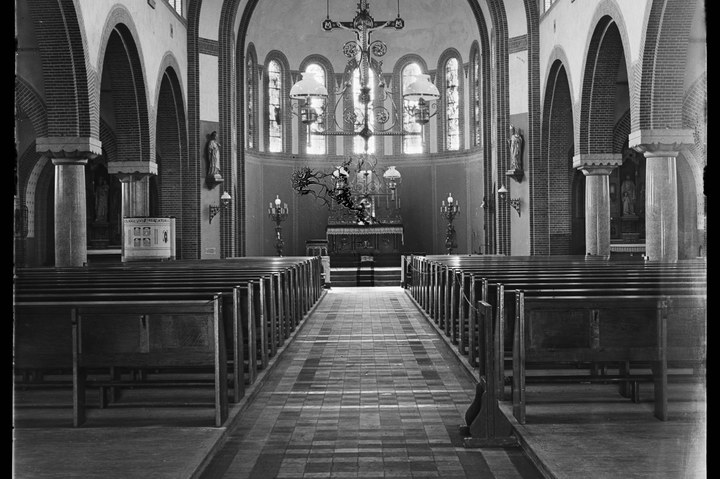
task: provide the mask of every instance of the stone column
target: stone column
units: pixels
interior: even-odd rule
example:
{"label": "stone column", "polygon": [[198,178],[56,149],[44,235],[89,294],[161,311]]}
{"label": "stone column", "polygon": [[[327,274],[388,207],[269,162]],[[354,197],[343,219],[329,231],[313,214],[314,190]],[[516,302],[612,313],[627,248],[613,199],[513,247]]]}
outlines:
{"label": "stone column", "polygon": [[614,169],[622,163],[622,154],[581,154],[575,156],[573,160],[573,167],[582,171],[586,178],[585,193],[585,232],[586,256],[600,256],[610,258],[610,210],[609,187],[609,176]]}
{"label": "stone column", "polygon": [[134,217],[149,216],[149,177],[130,174],[118,174],[117,176],[121,184],[121,218]]}
{"label": "stone column", "polygon": [[87,218],[85,180],[85,166],[88,160],[96,157],[102,152],[100,140],[87,137],[38,137],[36,141],[36,151],[42,153],[51,159],[55,169],[54,200],[54,243],[56,267],[77,267],[87,265]]}
{"label": "stone column", "polygon": [[108,173],[116,175],[122,185],[121,214],[121,218],[130,217],[148,216],[150,211],[149,204],[149,176],[158,174],[157,163],[153,161],[116,161],[108,163]]}
{"label": "stone column", "polygon": [[87,218],[85,180],[85,167],[88,159],[68,159],[52,158],[55,169],[54,200],[54,215],[55,267],[63,267],[84,266],[87,261]]}
{"label": "stone column", "polygon": [[676,164],[676,159],[681,149],[689,147],[694,144],[692,130],[654,129],[656,130],[640,130],[629,134],[629,146],[644,154],[646,161],[646,188],[645,211],[646,259],[652,261],[668,261],[673,262],[678,260],[678,198]]}

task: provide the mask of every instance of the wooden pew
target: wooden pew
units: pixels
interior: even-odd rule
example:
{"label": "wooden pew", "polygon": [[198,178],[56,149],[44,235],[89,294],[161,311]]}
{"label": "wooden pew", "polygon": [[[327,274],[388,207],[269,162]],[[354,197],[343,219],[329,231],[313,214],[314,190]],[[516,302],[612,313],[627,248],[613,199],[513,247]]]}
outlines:
{"label": "wooden pew", "polygon": [[[228,415],[226,356],[220,297],[216,295],[211,301],[200,300],[150,301],[117,301],[78,305],[72,308],[73,370],[73,426],[78,427],[86,422],[86,405],[87,369],[92,368],[108,368],[120,366],[135,368],[172,367],[213,367],[215,427],[222,426]],[[106,381],[92,385],[147,387],[147,383],[135,381],[125,381],[111,378]],[[99,403],[104,406],[104,398]]]}
{"label": "wooden pew", "polygon": [[[171,304],[188,300],[209,301],[216,297],[220,299],[222,306],[224,336],[232,335],[225,348],[231,350],[233,362],[230,379],[233,393],[232,400],[237,403],[245,394],[244,356],[248,358],[247,384],[252,384],[257,376],[255,329],[247,319],[255,316],[257,285],[251,282],[243,286],[234,287],[228,292],[213,291],[189,293],[167,292],[162,294],[143,292],[136,292],[132,294],[115,293],[95,294],[64,294],[59,298],[55,296],[43,296],[34,301],[25,297],[16,304],[14,367],[16,371],[72,371],[72,348],[71,321],[72,309],[82,304],[93,303],[105,304],[143,300],[148,301],[156,300]],[[42,374],[37,374],[33,381],[16,383],[17,388],[64,386],[66,381],[47,382],[42,379]]]}
{"label": "wooden pew", "polygon": [[[513,300],[514,289],[521,287],[540,293],[559,297],[578,294],[605,296],[604,300],[630,293],[647,296],[675,293],[702,296],[706,290],[706,262],[692,261],[670,264],[633,261],[603,261],[556,257],[549,259],[532,257],[479,259],[444,255],[440,257],[413,258],[412,266],[419,280],[409,291],[419,304],[464,354],[467,346],[471,364],[476,365],[482,370],[489,345],[480,346],[481,330],[479,306],[471,306],[481,300],[492,317],[500,339],[497,343],[498,356],[495,362],[495,396],[502,399],[504,387],[504,363],[506,359],[503,349],[509,335],[512,350],[513,323],[506,329],[503,320],[508,311],[514,315]],[[699,360],[693,352],[698,349],[680,347],[677,351],[686,351],[686,361],[697,364]],[[616,379],[626,381],[629,376],[629,366]],[[604,374],[596,379],[610,382],[612,378]],[[683,324],[682,319],[674,318],[674,323]],[[465,330],[470,335],[465,341]],[[620,364],[630,364],[620,359]],[[505,292],[505,286],[513,289]]]}
{"label": "wooden pew", "polygon": [[[233,357],[243,357],[243,337],[247,338],[248,366],[249,384],[253,383],[259,367],[266,367],[268,355],[272,356],[302,318],[301,314],[315,302],[322,289],[317,258],[298,258],[277,260],[276,258],[256,258],[217,262],[212,261],[138,264],[90,268],[43,268],[21,269],[17,276],[16,287],[20,298],[30,303],[50,299],[64,302],[85,299],[93,287],[93,298],[110,300],[128,296],[138,298],[181,297],[201,291],[231,290],[242,276],[252,294],[241,295],[236,302],[242,307],[234,306],[230,299],[225,300],[225,312],[238,311],[238,320],[226,322],[238,326],[238,331],[228,335],[234,339],[228,346],[233,350]],[[25,364],[29,367],[46,368],[59,366],[56,357],[37,363],[37,349],[21,355],[15,366]],[[242,359],[237,367],[233,367],[234,400],[238,401],[244,394]],[[67,357],[69,342],[66,337],[57,344],[60,356]],[[288,290],[293,286],[303,290],[291,299]],[[260,330],[256,333],[249,318],[263,318],[254,320]],[[22,344],[33,344],[33,339],[27,342],[23,338],[28,335],[20,334]],[[49,335],[55,342],[66,335]],[[242,329],[239,321],[242,317],[246,318]],[[295,279],[290,278],[294,265]],[[256,349],[260,358],[260,366],[256,353]],[[256,347],[254,337],[259,339]]]}
{"label": "wooden pew", "polygon": [[522,425],[526,421],[526,369],[536,363],[543,369],[550,363],[599,362],[632,362],[651,363],[653,372],[652,378],[621,374],[616,377],[599,376],[567,377],[556,376],[535,378],[537,382],[573,382],[582,381],[609,382],[614,379],[620,381],[638,381],[652,379],[655,390],[655,416],[662,421],[668,418],[667,393],[668,363],[672,361],[695,363],[706,363],[706,297],[701,295],[689,296],[658,296],[654,297],[608,296],[604,297],[592,296],[557,297],[538,294],[529,296],[523,291],[517,291],[513,346],[513,414]]}

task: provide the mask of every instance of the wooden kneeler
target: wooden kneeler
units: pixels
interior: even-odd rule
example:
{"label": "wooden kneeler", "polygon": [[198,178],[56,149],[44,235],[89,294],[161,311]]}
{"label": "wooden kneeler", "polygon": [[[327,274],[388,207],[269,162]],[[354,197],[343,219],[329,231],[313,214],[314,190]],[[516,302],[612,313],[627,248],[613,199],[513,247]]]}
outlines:
{"label": "wooden kneeler", "polygon": [[483,345],[484,353],[479,355],[479,381],[476,387],[475,399],[466,412],[465,419],[467,424],[459,427],[459,432],[464,438],[463,443],[466,448],[510,447],[519,446],[517,438],[512,435],[512,429],[510,424],[499,409],[498,398],[503,379],[503,375],[498,376],[497,362],[501,360],[498,356],[501,328],[493,328],[491,305],[484,301],[477,301],[475,314],[479,327],[480,339],[478,343]]}

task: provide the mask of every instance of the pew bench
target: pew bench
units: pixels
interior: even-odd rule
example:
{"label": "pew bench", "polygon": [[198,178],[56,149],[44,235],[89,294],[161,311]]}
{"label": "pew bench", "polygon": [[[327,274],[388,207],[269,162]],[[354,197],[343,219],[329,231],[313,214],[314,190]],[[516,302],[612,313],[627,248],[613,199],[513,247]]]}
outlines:
{"label": "pew bench", "polygon": [[[550,296],[528,296],[522,291],[517,291],[516,298],[518,306],[515,312],[512,363],[512,392],[513,414],[521,424],[525,423],[526,411],[525,391],[528,380],[527,369],[536,367],[545,369],[548,364],[568,364],[602,362],[626,365],[616,377],[600,375],[566,376],[549,375],[546,382],[620,382],[632,385],[634,400],[638,400],[638,383],[653,381],[655,393],[655,416],[662,421],[668,419],[667,391],[668,377],[668,365],[672,363],[689,366],[706,364],[706,298],[702,296],[659,296],[655,297],[597,296],[554,297]],[[652,375],[633,375],[628,372],[633,364],[650,364]],[[546,379],[536,375],[531,381],[538,384]]]}
{"label": "pew bench", "polygon": [[[215,426],[220,428],[228,417],[227,366],[220,297],[216,296],[211,300],[142,301],[116,301],[73,307],[71,315],[73,347],[73,427],[81,427],[86,421],[86,388],[95,384],[86,382],[88,369],[117,367],[140,368],[207,367],[213,370]],[[110,379],[97,385],[102,387],[143,386],[142,382]],[[101,407],[105,407],[105,400],[100,400]]]}

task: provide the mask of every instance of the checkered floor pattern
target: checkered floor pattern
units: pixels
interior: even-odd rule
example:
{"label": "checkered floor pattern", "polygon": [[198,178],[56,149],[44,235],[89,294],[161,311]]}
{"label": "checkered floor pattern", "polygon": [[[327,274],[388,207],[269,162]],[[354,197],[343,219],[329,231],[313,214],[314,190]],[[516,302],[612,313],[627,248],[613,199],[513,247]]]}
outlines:
{"label": "checkered floor pattern", "polygon": [[206,469],[203,478],[335,478],[350,477],[373,478],[399,477],[482,478],[537,478],[541,477],[519,448],[501,449],[465,449],[457,429],[473,397],[475,387],[444,342],[401,287],[348,287],[329,290],[279,359],[252,403],[242,415],[228,441]]}

